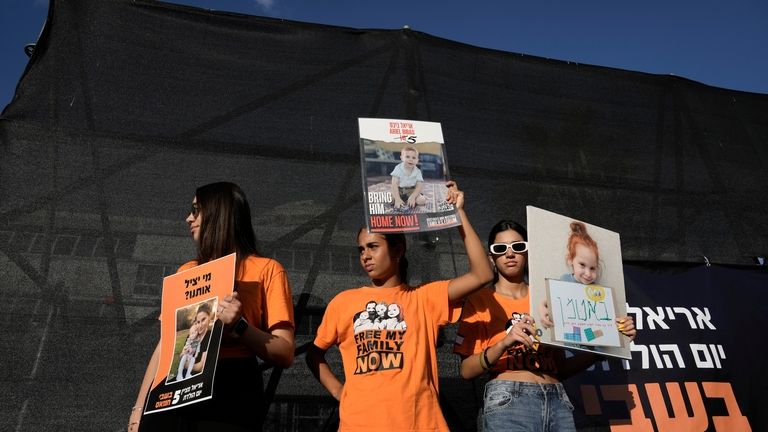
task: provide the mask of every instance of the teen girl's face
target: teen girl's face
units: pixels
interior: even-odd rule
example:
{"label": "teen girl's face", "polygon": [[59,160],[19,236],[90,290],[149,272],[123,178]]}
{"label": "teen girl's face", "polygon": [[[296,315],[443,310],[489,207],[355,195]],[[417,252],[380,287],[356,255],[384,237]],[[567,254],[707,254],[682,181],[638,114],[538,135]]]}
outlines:
{"label": "teen girl's face", "polygon": [[358,236],[358,245],[360,264],[368,275],[373,281],[386,281],[398,275],[398,259],[390,249],[386,240],[382,235],[370,233],[363,229]]}
{"label": "teen girl's face", "polygon": [[202,213],[197,203],[196,196],[192,202],[192,206],[191,210],[186,219],[186,221],[189,227],[190,233],[195,241],[195,242],[199,242],[200,238],[200,233],[202,221]]}
{"label": "teen girl's face", "polygon": [[200,334],[205,334],[209,328],[210,322],[210,317],[207,312],[202,311],[197,313],[196,320],[198,325],[198,329]]}
{"label": "teen girl's face", "polygon": [[576,243],[573,258],[567,262],[572,267],[574,278],[582,284],[591,284],[596,280],[598,267],[597,258],[593,250],[589,247],[581,243]]}
{"label": "teen girl's face", "polygon": [[[522,277],[525,273],[525,269],[527,261],[527,251],[521,254],[514,252],[508,247],[504,254],[492,254],[490,255],[501,277],[509,280],[513,280]],[[514,242],[524,241],[524,237],[516,231],[512,230],[506,230],[496,234],[494,243],[503,243],[508,244]]]}

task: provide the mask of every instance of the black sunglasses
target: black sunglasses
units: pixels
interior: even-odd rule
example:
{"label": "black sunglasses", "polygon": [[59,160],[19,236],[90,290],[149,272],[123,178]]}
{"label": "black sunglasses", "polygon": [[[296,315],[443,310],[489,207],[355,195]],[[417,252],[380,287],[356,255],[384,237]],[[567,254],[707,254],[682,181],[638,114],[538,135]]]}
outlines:
{"label": "black sunglasses", "polygon": [[495,243],[490,245],[489,249],[492,254],[501,255],[506,253],[510,249],[515,253],[520,254],[526,252],[528,249],[528,243],[525,241],[517,241],[509,243]]}
{"label": "black sunglasses", "polygon": [[197,218],[200,211],[200,207],[196,204],[192,204],[191,208],[190,213],[193,217],[193,218]]}

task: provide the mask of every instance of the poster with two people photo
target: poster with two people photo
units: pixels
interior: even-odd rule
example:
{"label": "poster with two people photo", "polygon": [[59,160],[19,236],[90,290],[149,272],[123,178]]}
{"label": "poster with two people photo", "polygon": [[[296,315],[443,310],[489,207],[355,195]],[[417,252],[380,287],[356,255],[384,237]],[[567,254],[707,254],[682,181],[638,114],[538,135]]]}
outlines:
{"label": "poster with two people photo", "polygon": [[213,380],[217,362],[223,327],[217,316],[218,300],[233,293],[236,254],[231,254],[164,278],[161,311],[161,332],[159,365],[148,396],[144,412],[148,414],[176,408],[209,399],[213,396]]}

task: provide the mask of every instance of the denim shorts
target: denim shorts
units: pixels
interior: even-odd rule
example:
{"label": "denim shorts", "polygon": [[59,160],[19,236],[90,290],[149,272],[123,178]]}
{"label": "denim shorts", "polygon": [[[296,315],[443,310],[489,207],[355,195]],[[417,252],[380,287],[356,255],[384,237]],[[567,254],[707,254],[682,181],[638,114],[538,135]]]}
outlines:
{"label": "denim shorts", "polygon": [[483,432],[503,431],[538,432],[576,432],[573,416],[573,407],[561,383],[551,384],[545,384],[500,380],[494,380],[487,383],[485,387],[483,415]]}

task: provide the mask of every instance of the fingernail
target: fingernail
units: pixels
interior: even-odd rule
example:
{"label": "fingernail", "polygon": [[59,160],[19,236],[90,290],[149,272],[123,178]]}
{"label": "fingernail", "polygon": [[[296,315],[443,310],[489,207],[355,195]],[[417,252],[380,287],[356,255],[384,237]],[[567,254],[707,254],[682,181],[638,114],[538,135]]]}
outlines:
{"label": "fingernail", "polygon": [[624,330],[624,326],[623,325],[619,325],[618,328],[621,332],[622,331]]}

